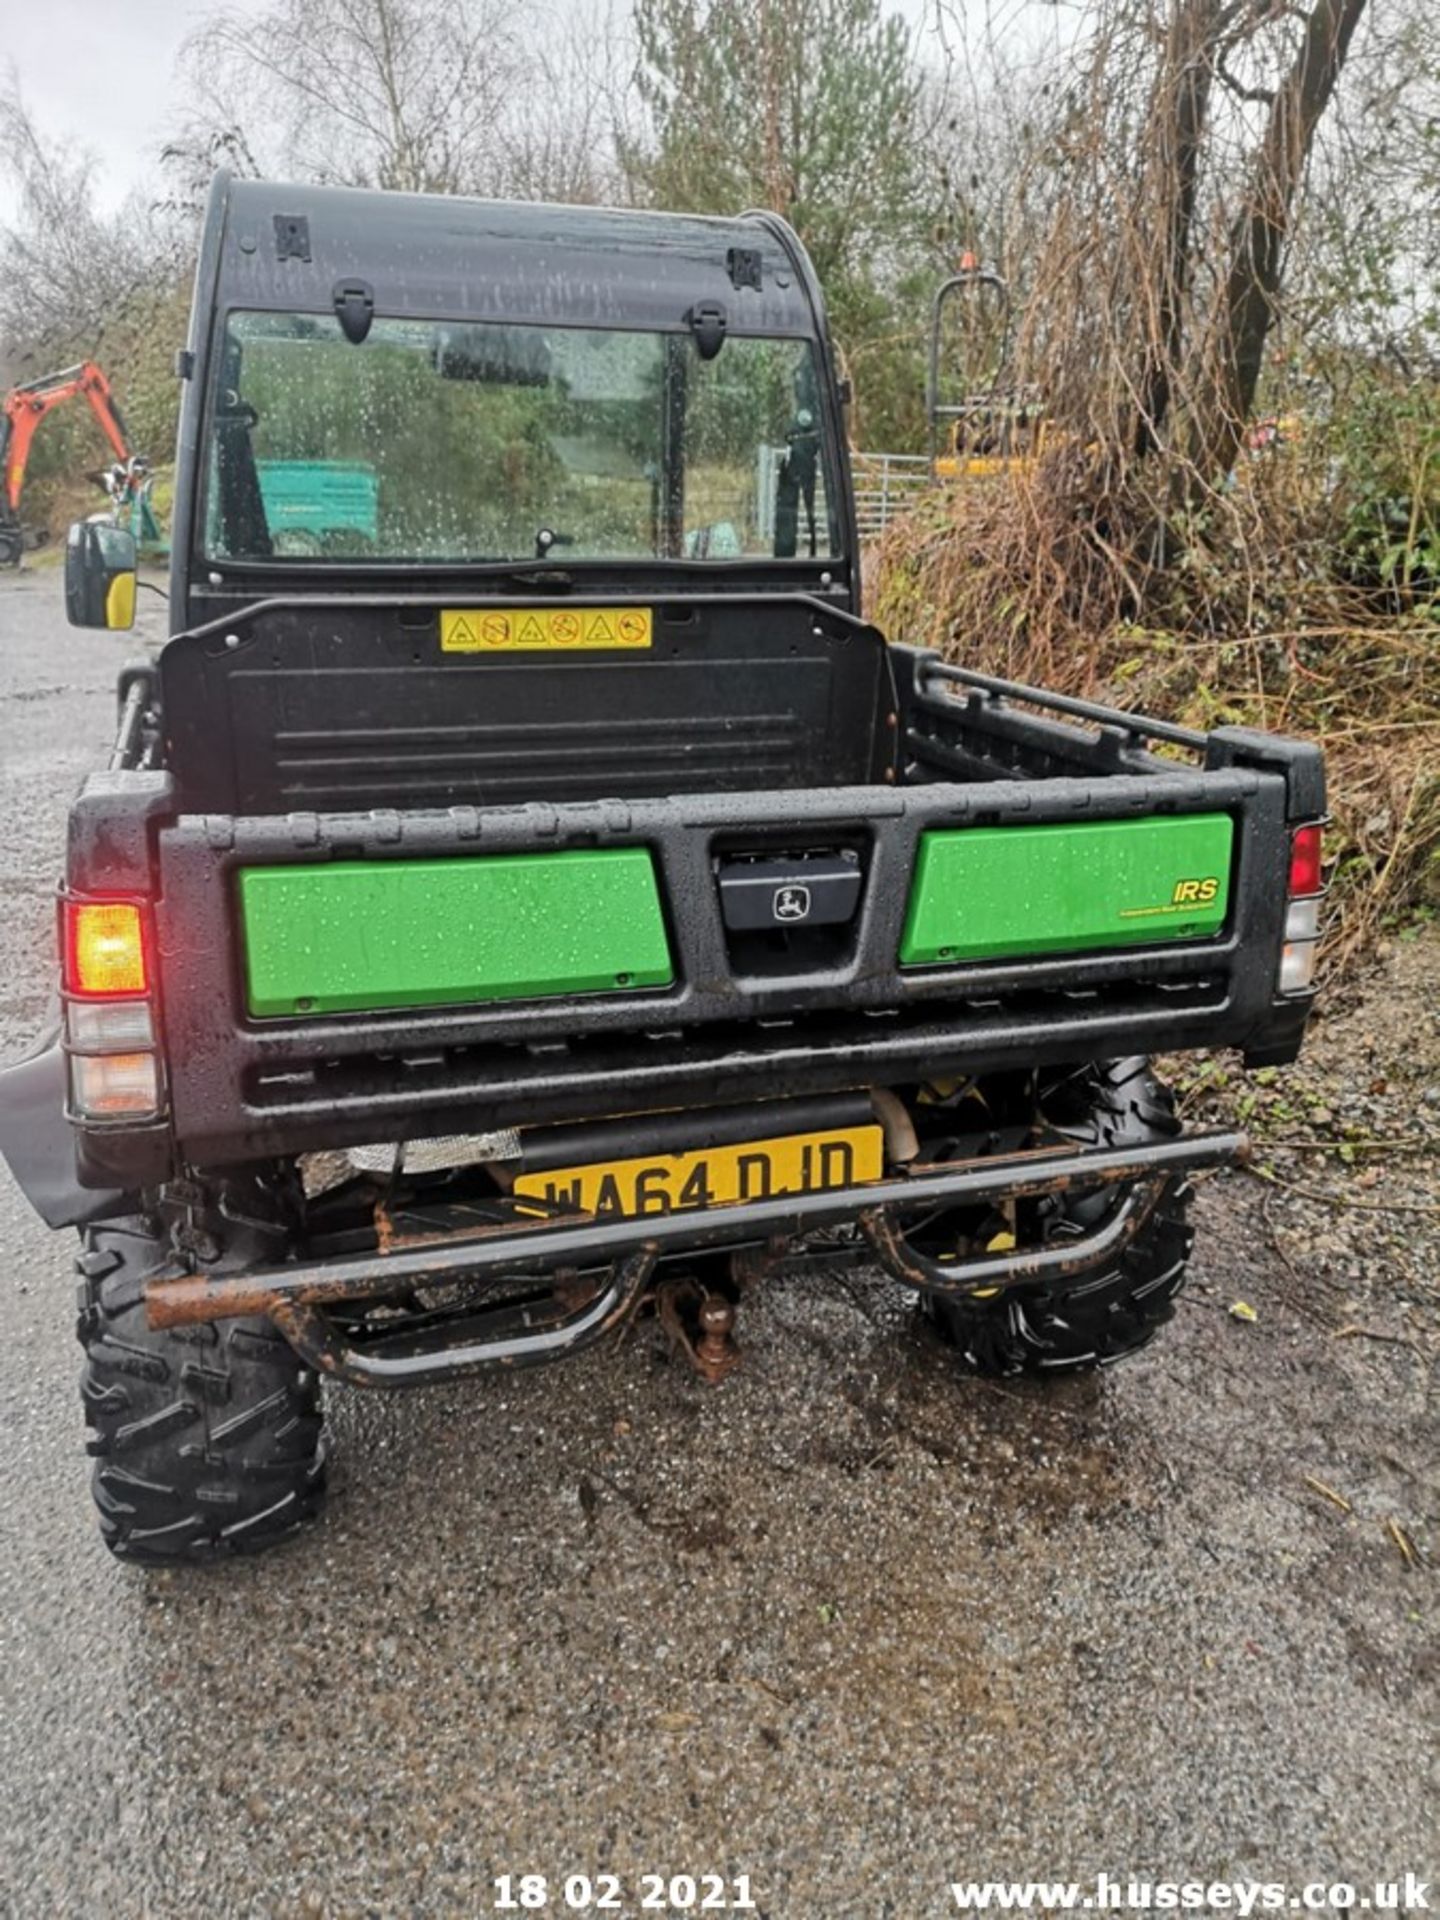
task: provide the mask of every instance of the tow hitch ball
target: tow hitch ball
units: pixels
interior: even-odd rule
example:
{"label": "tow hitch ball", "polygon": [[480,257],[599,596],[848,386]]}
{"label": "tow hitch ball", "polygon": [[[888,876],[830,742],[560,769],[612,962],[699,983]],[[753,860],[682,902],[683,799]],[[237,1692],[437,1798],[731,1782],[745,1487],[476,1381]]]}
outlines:
{"label": "tow hitch ball", "polygon": [[661,1277],[655,1289],[656,1313],[673,1349],[685,1357],[700,1376],[712,1385],[719,1385],[738,1364],[742,1356],[733,1338],[737,1304],[728,1290],[691,1274]]}

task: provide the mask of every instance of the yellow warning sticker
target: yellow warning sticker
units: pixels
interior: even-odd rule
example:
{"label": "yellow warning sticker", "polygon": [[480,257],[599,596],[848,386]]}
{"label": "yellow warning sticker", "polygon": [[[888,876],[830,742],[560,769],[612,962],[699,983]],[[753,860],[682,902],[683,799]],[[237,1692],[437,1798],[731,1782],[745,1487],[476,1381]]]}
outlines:
{"label": "yellow warning sticker", "polygon": [[443,610],[440,617],[442,651],[467,653],[512,650],[645,649],[652,646],[652,609],[635,607],[565,608]]}

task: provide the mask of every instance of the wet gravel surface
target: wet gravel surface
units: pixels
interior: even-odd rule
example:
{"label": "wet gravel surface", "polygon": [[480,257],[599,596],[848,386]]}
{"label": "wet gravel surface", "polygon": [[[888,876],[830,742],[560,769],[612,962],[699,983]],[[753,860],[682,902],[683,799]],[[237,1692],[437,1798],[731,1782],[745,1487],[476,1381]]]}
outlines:
{"label": "wet gravel surface", "polygon": [[[499,1873],[551,1876],[583,1872],[621,1874],[632,1914],[641,1872],[750,1874],[760,1912],[781,1917],[942,1915],[950,1879],[1137,1877],[1356,1882],[1437,1867],[1436,1227],[1418,1153],[1359,1188],[1374,1161],[1273,1159],[1289,1189],[1229,1175],[1205,1185],[1193,1287],[1163,1339],[1128,1367],[1046,1389],[962,1380],[891,1284],[872,1274],[798,1276],[758,1291],[741,1316],[745,1366],[719,1391],[683,1372],[644,1325],[623,1346],[554,1371],[399,1396],[330,1395],[337,1459],[328,1518],[291,1547],[223,1572],[138,1573],[110,1563],[91,1527],[75,1381],[69,1245],[40,1227],[0,1167],[6,1269],[0,1292],[0,1908],[12,1914],[484,1914]],[[69,791],[108,746],[118,640],[68,632],[53,572],[0,579],[0,1055],[14,1058],[41,1028],[48,988],[53,885]],[[1403,952],[1317,1050],[1326,1112],[1378,1076],[1397,1094],[1396,1131],[1440,1119],[1434,937]]]}

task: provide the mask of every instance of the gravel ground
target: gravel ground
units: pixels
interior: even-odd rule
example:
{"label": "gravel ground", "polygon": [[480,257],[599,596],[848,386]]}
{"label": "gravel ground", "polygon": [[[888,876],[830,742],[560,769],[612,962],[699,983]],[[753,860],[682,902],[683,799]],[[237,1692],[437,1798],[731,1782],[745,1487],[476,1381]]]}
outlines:
{"label": "gravel ground", "polygon": [[[294,1546],[232,1570],[146,1575],[110,1563],[91,1527],[76,1390],[68,1245],[44,1232],[0,1168],[0,1212],[10,1253],[0,1357],[0,1905],[15,1915],[471,1915],[492,1911],[495,1874],[622,1874],[631,1913],[640,1872],[748,1874],[768,1916],[940,1916],[952,1877],[1350,1880],[1436,1869],[1435,1355],[1440,1258],[1432,1159],[1357,1146],[1359,1135],[1440,1135],[1440,1047],[1433,988],[1440,947],[1434,932],[1396,946],[1364,1001],[1325,1025],[1307,1067],[1250,1093],[1266,1140],[1318,1133],[1331,1151],[1264,1150],[1282,1185],[1226,1175],[1204,1186],[1194,1281],[1172,1329],[1130,1366],[1045,1390],[961,1380],[894,1287],[876,1275],[800,1276],[759,1290],[741,1316],[746,1365],[720,1390],[707,1389],[662,1353],[653,1328],[560,1370],[399,1396],[330,1395],[338,1462],[328,1518]],[[69,790],[107,745],[118,642],[65,629],[57,575],[30,571],[0,583],[0,1057],[16,1056],[39,1029],[48,990],[51,896]],[[1190,1093],[1195,1106],[1248,1098],[1208,1082]]]}

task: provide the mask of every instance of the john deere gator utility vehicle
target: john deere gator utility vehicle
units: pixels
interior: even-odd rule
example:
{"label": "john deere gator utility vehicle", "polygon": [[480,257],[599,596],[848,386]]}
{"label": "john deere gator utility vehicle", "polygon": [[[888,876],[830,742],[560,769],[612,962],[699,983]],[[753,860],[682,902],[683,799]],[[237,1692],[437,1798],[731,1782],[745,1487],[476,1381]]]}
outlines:
{"label": "john deere gator utility vehicle", "polygon": [[[1183,1132],[1148,1053],[1232,1045],[1252,1067],[1294,1057],[1311,1003],[1324,773],[1315,748],[1232,728],[1205,734],[985,677],[863,620],[841,391],[812,266],[783,222],[508,205],[218,180],[209,205],[182,381],[168,643],[120,676],[118,740],[74,801],[59,909],[62,1025],[55,1042],[4,1082],[4,1152],[46,1220],[78,1229],[83,1393],[103,1536],[130,1558],[198,1560],[273,1542],[318,1509],[324,1476],[320,1381],[387,1387],[560,1358],[591,1346],[653,1306],[703,1372],[725,1372],[741,1287],[782,1283],[786,1252],[875,1262],[913,1293],[969,1370],[1065,1370],[1127,1355],[1169,1317],[1190,1249],[1187,1175],[1241,1153],[1236,1134]],[[135,557],[115,527],[72,530],[66,594],[80,624],[127,623]]]}

